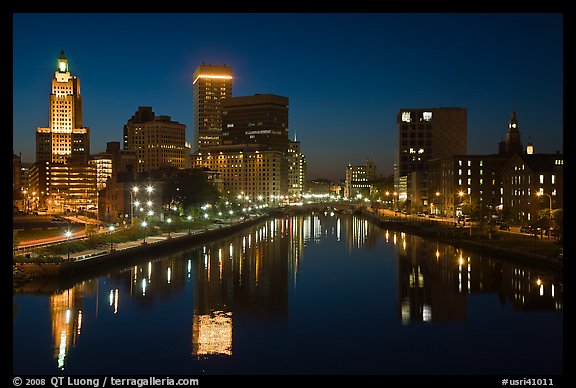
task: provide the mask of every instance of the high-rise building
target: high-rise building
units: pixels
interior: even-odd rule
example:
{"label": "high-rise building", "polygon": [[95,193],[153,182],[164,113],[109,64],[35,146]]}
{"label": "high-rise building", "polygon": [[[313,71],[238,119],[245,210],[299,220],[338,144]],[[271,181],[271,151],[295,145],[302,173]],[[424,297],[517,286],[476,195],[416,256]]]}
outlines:
{"label": "high-rise building", "polygon": [[418,208],[428,205],[427,168],[428,160],[433,159],[449,158],[455,155],[463,155],[467,153],[467,109],[458,107],[450,108],[446,107],[435,108],[400,109],[397,115],[398,143],[396,162],[394,172],[394,180],[395,190],[399,195],[399,201],[404,202],[409,200],[410,206]]}
{"label": "high-rise building", "polygon": [[179,168],[184,168],[187,160],[187,150],[185,139],[185,125],[171,120],[170,116],[156,116],[150,107],[139,107],[137,111],[127,123],[124,127],[124,149],[136,151],[138,160],[137,172],[149,172],[155,169],[168,166],[173,166]]}
{"label": "high-rise building", "polygon": [[346,171],[344,193],[344,197],[350,199],[354,198],[359,194],[367,197],[370,193],[371,182],[376,178],[376,168],[373,162],[367,159],[364,165],[348,165]]}
{"label": "high-rise building", "polygon": [[193,153],[197,153],[209,148],[220,144],[220,138],[222,130],[222,100],[231,97],[232,93],[232,70],[230,66],[208,65],[201,64],[195,71],[193,75],[193,117],[194,123],[193,128],[194,136]]}
{"label": "high-rise building", "polygon": [[90,154],[90,131],[88,127],[83,127],[82,118],[82,97],[80,91],[80,78],[70,75],[67,56],[62,50],[57,61],[57,69],[52,80],[51,91],[49,99],[49,126],[45,128],[37,127],[36,138],[36,161],[29,171],[29,191],[38,193],[36,207],[46,207],[56,211],[63,211],[68,209],[74,211],[84,210],[97,204],[96,177],[95,168],[88,165]]}
{"label": "high-rise building", "polygon": [[250,96],[230,97],[222,101],[222,122],[221,145],[258,144],[262,150],[272,150],[286,153],[288,149],[288,97],[271,94],[257,94]]}
{"label": "high-rise building", "polygon": [[306,175],[307,170],[306,165],[306,160],[300,149],[300,141],[295,140],[288,142],[288,152],[287,156],[288,168],[288,197],[297,199],[305,193]]}
{"label": "high-rise building", "polygon": [[80,82],[79,78],[70,74],[66,55],[61,51],[51,89],[49,112],[49,128],[37,128],[36,139],[36,162],[43,162],[66,163],[70,158],[87,163],[90,152],[90,143],[89,128],[82,126],[82,98],[80,92]]}

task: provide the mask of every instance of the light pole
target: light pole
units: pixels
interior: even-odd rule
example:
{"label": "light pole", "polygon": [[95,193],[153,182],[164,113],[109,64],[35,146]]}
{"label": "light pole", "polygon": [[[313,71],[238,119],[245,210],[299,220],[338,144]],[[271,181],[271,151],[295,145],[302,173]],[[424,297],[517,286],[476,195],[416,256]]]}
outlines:
{"label": "light pole", "polygon": [[171,225],[172,219],[170,218],[167,219],[168,227],[168,237],[170,240],[171,236]]}
{"label": "light pole", "polygon": [[552,199],[550,195],[543,192],[537,192],[536,195],[539,196],[545,195],[548,196],[549,200],[549,216],[551,219],[552,203]]}
{"label": "light pole", "polygon": [[112,252],[114,251],[113,246],[112,234],[115,228],[114,225],[110,225],[109,227],[110,239],[110,252]]}
{"label": "light pole", "polygon": [[67,230],[65,234],[65,235],[67,239],[67,261],[70,261],[70,239],[72,235],[72,232],[69,230]]}
{"label": "light pole", "polygon": [[142,221],[141,225],[144,229],[144,236],[142,244],[146,244],[146,231],[147,223],[146,221]]}
{"label": "light pole", "polygon": [[132,189],[123,189],[129,192],[130,196],[130,206],[131,222],[131,226],[133,226],[133,211],[134,207],[133,194],[137,194],[139,190],[139,187],[137,186],[133,186]]}
{"label": "light pole", "polygon": [[[465,196],[463,195],[468,195],[469,199],[470,207],[470,237],[472,234],[472,222],[471,218],[472,214],[472,206],[471,195],[462,191],[461,191],[457,194],[461,197]],[[464,216],[464,228],[465,226],[465,218]]]}
{"label": "light pole", "polygon": [[191,230],[190,223],[192,218],[191,215],[189,215],[187,216],[188,224],[188,234],[191,234]]}
{"label": "light pole", "polygon": [[[539,196],[545,195],[548,196],[549,200],[549,215],[550,223],[552,219],[551,215],[552,209],[552,199],[550,195],[545,193],[542,191],[538,192],[537,191],[536,195]],[[550,238],[550,234],[548,231],[548,238]]]}

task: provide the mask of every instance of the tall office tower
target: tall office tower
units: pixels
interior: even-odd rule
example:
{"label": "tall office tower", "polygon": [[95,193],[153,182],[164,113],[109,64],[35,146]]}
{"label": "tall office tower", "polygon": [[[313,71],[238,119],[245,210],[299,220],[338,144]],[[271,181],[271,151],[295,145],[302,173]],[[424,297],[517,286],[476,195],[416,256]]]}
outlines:
{"label": "tall office tower", "polygon": [[427,206],[428,198],[426,173],[428,160],[451,157],[455,155],[463,155],[467,153],[467,110],[463,108],[436,108],[400,109],[397,115],[398,143],[394,180],[395,191],[399,193],[399,202],[410,201],[410,206]]}
{"label": "tall office tower", "polygon": [[256,94],[252,96],[229,97],[222,102],[222,122],[221,145],[258,144],[262,150],[270,150],[288,153],[288,97],[271,94]]}
{"label": "tall office tower", "polygon": [[295,140],[293,141],[289,141],[288,146],[287,163],[288,161],[288,196],[292,198],[299,198],[304,194],[306,179],[306,160],[300,149],[300,141]]}
{"label": "tall office tower", "polygon": [[78,162],[87,163],[90,152],[90,143],[89,128],[82,126],[82,98],[80,92],[80,82],[79,78],[70,74],[68,67],[68,61],[64,51],[61,51],[58,61],[57,69],[52,82],[49,111],[49,127],[45,128],[38,127],[36,135],[36,162],[44,162],[65,163],[71,158]]}
{"label": "tall office tower", "polygon": [[150,107],[139,107],[138,110],[127,123],[124,127],[124,150],[136,151],[138,159],[137,172],[149,172],[160,167],[173,166],[179,168],[184,168],[187,158],[186,156],[187,150],[185,139],[185,125],[171,120],[170,116],[156,116]]}
{"label": "tall office tower", "polygon": [[193,127],[194,136],[193,153],[197,153],[209,148],[220,144],[220,137],[222,129],[222,100],[231,97],[232,93],[232,70],[230,66],[208,65],[201,64],[195,71],[193,75],[193,118],[194,122]]}

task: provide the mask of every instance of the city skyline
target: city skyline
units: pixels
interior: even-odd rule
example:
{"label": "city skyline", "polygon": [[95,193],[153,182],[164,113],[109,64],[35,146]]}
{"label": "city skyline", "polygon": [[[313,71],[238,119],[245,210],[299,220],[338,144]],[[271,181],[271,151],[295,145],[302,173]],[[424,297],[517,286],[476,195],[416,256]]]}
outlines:
{"label": "city skyline", "polygon": [[[34,162],[36,129],[48,125],[47,100],[59,53],[63,50],[68,57],[70,73],[82,79],[83,124],[91,129],[91,154],[104,151],[108,141],[122,141],[122,127],[139,106],[151,106],[156,115],[166,115],[186,126],[186,141],[193,144],[193,72],[201,63],[231,66],[233,75],[233,97],[269,93],[289,97],[289,136],[299,140],[308,163],[308,178],[343,179],[348,163],[359,164],[370,158],[375,164],[377,174],[392,175],[397,139],[396,115],[401,108],[464,107],[468,112],[468,154],[495,154],[505,134],[512,110],[517,114],[523,144],[532,141],[536,153],[563,152],[563,14],[186,14],[13,14],[13,151],[22,155],[23,162]],[[54,25],[61,25],[72,18],[84,27],[69,34],[55,35],[42,33]],[[217,32],[206,28],[217,21],[221,24]],[[281,27],[290,25],[299,27],[286,31]]]}

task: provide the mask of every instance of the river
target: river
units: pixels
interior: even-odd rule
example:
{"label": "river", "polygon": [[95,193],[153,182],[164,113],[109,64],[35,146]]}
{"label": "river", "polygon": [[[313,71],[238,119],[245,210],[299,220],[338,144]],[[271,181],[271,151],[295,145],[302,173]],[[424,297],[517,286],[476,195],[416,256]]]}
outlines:
{"label": "river", "polygon": [[563,374],[563,283],[553,275],[460,250],[444,244],[384,229],[354,215],[319,213],[270,219],[229,237],[162,257],[145,257],[136,265],[118,269],[105,276],[82,279],[70,288],[31,293],[15,292],[13,298],[13,373],[59,375],[75,374],[248,375],[318,374],[441,375],[481,374],[486,375],[550,375]]}

